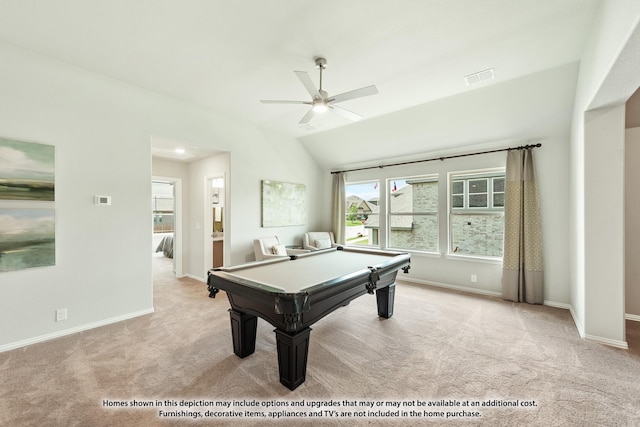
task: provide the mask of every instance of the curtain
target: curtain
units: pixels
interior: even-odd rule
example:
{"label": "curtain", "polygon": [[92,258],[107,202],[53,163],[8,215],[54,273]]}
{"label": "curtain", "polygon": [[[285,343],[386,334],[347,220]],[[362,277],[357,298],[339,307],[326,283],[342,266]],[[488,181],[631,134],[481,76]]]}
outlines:
{"label": "curtain", "polygon": [[345,243],[345,224],[344,222],[346,209],[345,206],[345,177],[343,172],[333,174],[332,195],[333,196],[332,203],[332,215],[331,213],[332,227],[336,243],[344,245]]}
{"label": "curtain", "polygon": [[509,151],[507,155],[504,215],[505,219],[502,288],[502,297],[507,300],[537,304],[544,303],[543,287],[544,289],[541,220],[537,182],[536,181],[533,154],[532,149],[518,149]]}

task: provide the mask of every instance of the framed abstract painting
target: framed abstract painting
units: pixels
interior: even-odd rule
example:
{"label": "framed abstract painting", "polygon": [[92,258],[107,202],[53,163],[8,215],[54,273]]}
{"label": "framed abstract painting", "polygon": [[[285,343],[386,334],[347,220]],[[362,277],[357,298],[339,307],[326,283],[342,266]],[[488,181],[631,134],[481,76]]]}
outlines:
{"label": "framed abstract painting", "polygon": [[30,268],[55,265],[55,146],[0,138],[0,272],[19,270]]}
{"label": "framed abstract painting", "polygon": [[54,172],[55,152],[55,146],[0,138],[0,200],[50,201],[55,201],[55,176]]}
{"label": "framed abstract painting", "polygon": [[0,272],[5,271],[19,270],[29,268],[55,265],[55,214],[54,209],[9,208],[11,209],[0,209],[0,258]]}
{"label": "framed abstract painting", "polygon": [[262,180],[262,227],[276,227],[302,225],[306,224],[307,219],[306,202],[306,186],[302,184],[298,184],[266,180]]}

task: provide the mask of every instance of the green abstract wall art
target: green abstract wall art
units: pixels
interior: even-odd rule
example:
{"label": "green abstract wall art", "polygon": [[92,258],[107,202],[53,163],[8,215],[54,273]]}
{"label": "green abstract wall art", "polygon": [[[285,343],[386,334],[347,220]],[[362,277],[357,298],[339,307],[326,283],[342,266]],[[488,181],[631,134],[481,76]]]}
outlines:
{"label": "green abstract wall art", "polygon": [[303,225],[306,224],[307,219],[306,202],[306,186],[302,184],[298,184],[266,180],[262,180],[262,227],[273,227]]}
{"label": "green abstract wall art", "polygon": [[9,271],[35,267],[55,265],[55,216],[54,209],[11,209],[0,209],[0,271]]}
{"label": "green abstract wall art", "polygon": [[0,138],[0,200],[18,200],[55,201],[54,174],[54,168],[55,146]]}
{"label": "green abstract wall art", "polygon": [[55,146],[0,138],[0,272],[19,270],[30,268],[55,265]]}

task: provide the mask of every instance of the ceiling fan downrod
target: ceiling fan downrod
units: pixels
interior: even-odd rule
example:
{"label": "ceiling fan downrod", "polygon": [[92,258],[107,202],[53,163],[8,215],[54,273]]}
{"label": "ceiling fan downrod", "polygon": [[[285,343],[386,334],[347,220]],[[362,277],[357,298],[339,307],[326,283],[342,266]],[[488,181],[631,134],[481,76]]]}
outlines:
{"label": "ceiling fan downrod", "polygon": [[319,88],[320,93],[322,94],[322,73],[324,68],[325,70],[326,66],[326,59],[321,57],[317,57],[319,58],[315,58],[315,62],[316,68],[318,68],[320,73]]}

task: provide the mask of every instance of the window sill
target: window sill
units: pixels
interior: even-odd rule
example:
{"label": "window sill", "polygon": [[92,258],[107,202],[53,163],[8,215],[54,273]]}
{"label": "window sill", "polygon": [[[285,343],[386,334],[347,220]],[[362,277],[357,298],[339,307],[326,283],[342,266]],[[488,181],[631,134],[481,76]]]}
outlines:
{"label": "window sill", "polygon": [[390,251],[405,252],[409,253],[413,256],[427,257],[434,258],[441,258],[442,254],[438,252],[434,252],[420,251],[403,248],[385,248]]}
{"label": "window sill", "polygon": [[449,254],[445,254],[445,258],[449,260],[466,261],[476,262],[489,264],[502,265],[503,261],[502,257],[494,257],[469,255]]}
{"label": "window sill", "polygon": [[408,252],[413,256],[429,258],[444,258],[448,260],[465,261],[475,262],[489,264],[502,265],[504,260],[500,257],[481,256],[473,255],[447,254],[443,254],[438,252],[416,251],[417,250],[394,248],[382,248],[374,246],[356,245],[348,246],[354,248],[361,248],[363,247],[371,249],[384,250],[400,252]]}

